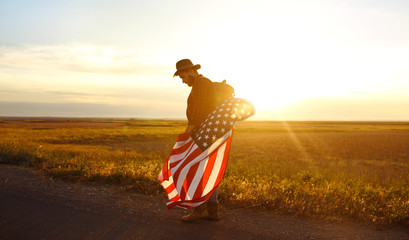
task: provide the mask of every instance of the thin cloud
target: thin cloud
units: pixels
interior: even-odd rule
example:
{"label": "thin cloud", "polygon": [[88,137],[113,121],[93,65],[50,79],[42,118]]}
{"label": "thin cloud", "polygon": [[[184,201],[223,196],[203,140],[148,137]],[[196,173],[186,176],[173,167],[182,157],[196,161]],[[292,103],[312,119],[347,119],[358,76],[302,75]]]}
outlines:
{"label": "thin cloud", "polygon": [[43,103],[21,102],[0,102],[0,116],[13,116],[17,117],[21,116],[42,117],[106,117],[141,118],[175,118],[184,119],[184,111],[176,106],[168,106],[164,107],[153,105],[121,105],[92,103]]}
{"label": "thin cloud", "polygon": [[[115,117],[121,112],[125,116],[129,111],[123,109],[138,109],[139,117],[153,117],[152,111],[156,111],[157,117],[180,116],[184,116],[187,93],[175,88],[163,87],[131,87],[127,88],[115,87],[96,87],[92,89],[84,89],[84,92],[64,90],[50,90],[43,88],[30,88],[20,89],[8,87],[9,88],[1,90],[0,102],[3,102],[1,109],[3,116],[15,116],[23,114],[25,112],[31,116],[40,116],[33,110],[27,110],[32,107],[37,109],[41,116],[45,116],[46,108],[49,105],[48,116],[58,116],[63,113],[56,106],[72,106],[69,104],[89,106],[89,113],[95,116],[101,112],[92,110],[92,106],[109,106],[106,110],[105,117],[112,113]],[[116,106],[122,111],[111,110]],[[84,114],[88,111],[78,111],[78,114]],[[172,115],[172,110],[180,115]],[[69,112],[75,113],[74,109]],[[140,110],[145,108],[145,111]]]}
{"label": "thin cloud", "polygon": [[47,93],[61,95],[65,95],[82,96],[97,96],[97,94],[88,93],[78,92],[62,91],[44,91],[44,93]]}
{"label": "thin cloud", "polygon": [[171,68],[173,61],[166,57],[156,56],[154,57],[142,56],[131,49],[117,49],[105,46],[83,45],[64,45],[38,46],[30,45],[22,47],[0,47],[0,68],[35,69],[49,69],[85,73],[83,72],[102,74],[122,75],[153,74],[168,73],[172,72],[173,68]]}

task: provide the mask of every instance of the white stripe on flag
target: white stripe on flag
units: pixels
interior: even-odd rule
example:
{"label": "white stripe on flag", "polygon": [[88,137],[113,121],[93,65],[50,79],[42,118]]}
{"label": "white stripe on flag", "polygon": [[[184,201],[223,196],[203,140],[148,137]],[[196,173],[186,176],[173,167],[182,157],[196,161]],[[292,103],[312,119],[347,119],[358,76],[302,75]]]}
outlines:
{"label": "white stripe on flag", "polygon": [[171,193],[168,194],[168,199],[170,199],[174,198],[177,194],[177,192],[175,188]]}
{"label": "white stripe on flag", "polygon": [[165,189],[170,186],[173,182],[173,177],[171,176],[169,176],[169,179],[164,181],[161,183],[164,189]]}
{"label": "white stripe on flag", "polygon": [[193,197],[197,189],[198,184],[200,183],[202,178],[208,162],[208,158],[207,158],[200,163],[195,175],[195,176],[192,181],[188,191],[185,198],[187,200],[191,200]]}
{"label": "white stripe on flag", "polygon": [[187,150],[182,153],[174,155],[172,155],[169,159],[169,164],[182,159],[186,157],[187,156],[189,156],[191,152],[195,151],[194,150],[198,148],[198,146],[196,144],[192,143],[193,147],[189,147]]}
{"label": "white stripe on flag", "polygon": [[[186,153],[183,157],[178,157],[178,159],[173,159],[172,156],[169,162],[171,163],[172,162],[178,161],[185,158],[190,156],[191,153],[195,151],[198,147],[195,143],[191,143],[194,145],[191,147],[186,151],[183,154]],[[184,163],[184,159],[183,161],[180,161],[177,165],[172,168],[171,169],[172,176],[173,175],[175,171],[176,172],[179,167]],[[180,156],[181,154],[179,155]]]}
{"label": "white stripe on flag", "polygon": [[190,137],[186,140],[182,141],[180,141],[176,142],[173,148],[173,149],[177,149],[181,147],[193,139]]}
{"label": "white stripe on flag", "polygon": [[224,157],[224,153],[226,146],[227,142],[223,142],[225,143],[221,146],[219,148],[214,166],[209,179],[203,192],[202,196],[204,196],[208,194],[214,187],[214,185],[218,176],[220,170]]}

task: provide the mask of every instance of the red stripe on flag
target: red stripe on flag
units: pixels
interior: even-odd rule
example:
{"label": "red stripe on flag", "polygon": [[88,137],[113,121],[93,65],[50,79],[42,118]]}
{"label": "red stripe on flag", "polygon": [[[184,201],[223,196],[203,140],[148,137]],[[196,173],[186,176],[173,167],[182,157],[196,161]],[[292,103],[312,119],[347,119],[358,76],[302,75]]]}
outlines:
{"label": "red stripe on flag", "polygon": [[184,132],[186,133],[179,134],[177,138],[176,143],[179,142],[185,141],[191,136],[191,132]]}
{"label": "red stripe on flag", "polygon": [[180,156],[175,155],[171,154],[173,155],[168,159],[171,161],[170,166],[170,168],[173,168],[177,166],[180,162],[184,160],[191,154],[194,147],[196,146],[194,142],[192,142],[188,147],[187,151],[181,153]]}
{"label": "red stripe on flag", "polygon": [[198,188],[195,193],[194,198],[195,199],[200,198],[202,195],[205,188],[214,166],[217,155],[217,151],[214,151],[216,152],[209,157],[207,165],[203,173],[203,176],[200,183],[199,182]]}
{"label": "red stripe on flag", "polygon": [[199,148],[196,149],[184,159],[182,164],[175,170],[177,171],[172,171],[175,168],[171,168],[172,175],[174,179],[174,182],[177,183],[177,180],[182,170],[188,164],[193,160],[195,160],[202,152],[203,151]]}
{"label": "red stripe on flag", "polygon": [[188,149],[184,152],[180,154],[172,154],[169,158],[169,160],[171,164],[171,168],[172,168],[178,164],[181,160],[184,160],[190,155],[198,148],[196,144],[193,142],[188,145]]}
{"label": "red stripe on flag", "polygon": [[173,149],[172,154],[172,155],[179,154],[183,153],[184,152],[192,146],[193,142],[193,140],[190,140],[190,141],[186,143],[182,146],[176,149]]}
{"label": "red stripe on flag", "polygon": [[185,178],[181,189],[179,189],[181,190],[177,192],[179,192],[179,196],[181,200],[184,200],[186,195],[187,188],[186,187],[188,180],[189,179]]}
{"label": "red stripe on flag", "polygon": [[229,156],[231,143],[232,140],[232,136],[228,138],[226,142],[226,147],[224,153],[223,159],[223,163],[221,167],[220,171],[217,178],[217,182],[219,183],[222,179],[224,175],[225,171],[226,170]]}
{"label": "red stripe on flag", "polygon": [[166,194],[170,194],[175,188],[175,185],[172,183],[170,186],[165,189],[165,191],[168,193]]}
{"label": "red stripe on flag", "polygon": [[168,180],[170,175],[170,169],[169,171],[168,166],[169,158],[165,163],[162,168],[161,173],[162,176],[159,177],[160,182],[161,181]]}
{"label": "red stripe on flag", "polygon": [[[200,162],[197,163],[190,168],[188,173],[186,177],[186,179],[189,181],[186,181],[186,191],[188,191],[192,183],[192,181],[197,173],[198,168],[200,164]],[[183,197],[182,199],[184,199]]]}

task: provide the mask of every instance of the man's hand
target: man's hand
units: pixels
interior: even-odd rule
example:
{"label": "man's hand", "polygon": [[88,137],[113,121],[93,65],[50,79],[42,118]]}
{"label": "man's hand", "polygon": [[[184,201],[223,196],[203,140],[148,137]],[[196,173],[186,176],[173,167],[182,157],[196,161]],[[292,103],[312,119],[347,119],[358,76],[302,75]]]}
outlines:
{"label": "man's hand", "polygon": [[195,128],[195,125],[188,125],[184,133],[190,132],[194,130],[193,129]]}

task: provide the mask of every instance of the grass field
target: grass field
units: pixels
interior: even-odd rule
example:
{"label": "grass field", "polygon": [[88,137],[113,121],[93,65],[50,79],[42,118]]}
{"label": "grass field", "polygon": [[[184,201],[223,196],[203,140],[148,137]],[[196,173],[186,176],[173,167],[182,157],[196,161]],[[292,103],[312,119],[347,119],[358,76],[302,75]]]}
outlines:
{"label": "grass field", "polygon": [[[378,224],[388,224],[409,220],[409,122],[265,122],[247,121],[238,125],[235,129],[228,167],[225,176],[219,189],[219,198],[222,203],[238,207],[260,206],[280,213],[331,219],[350,218]],[[94,120],[43,120],[39,119],[23,120],[2,119],[0,123],[0,163],[25,165],[34,167],[53,177],[77,181],[94,181],[120,185],[133,190],[150,194],[165,194],[157,179],[158,173],[169,154],[178,134],[184,130],[186,122],[180,121]]]}

